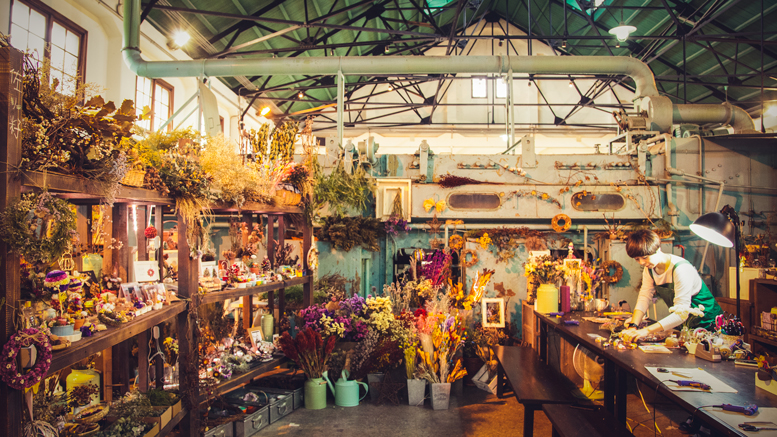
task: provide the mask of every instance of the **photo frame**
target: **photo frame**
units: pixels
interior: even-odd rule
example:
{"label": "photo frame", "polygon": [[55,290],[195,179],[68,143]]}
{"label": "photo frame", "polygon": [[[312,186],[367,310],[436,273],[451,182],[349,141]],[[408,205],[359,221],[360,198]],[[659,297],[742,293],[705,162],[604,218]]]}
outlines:
{"label": "photo frame", "polygon": [[482,309],[482,326],[485,328],[505,328],[505,302],[503,298],[483,298],[481,303]]}
{"label": "photo frame", "polygon": [[157,261],[134,261],[134,270],[135,280],[138,282],[159,282],[160,278],[159,265]]}
{"label": "photo frame", "polygon": [[582,259],[571,258],[569,259],[564,259],[563,262],[564,267],[570,269],[577,270],[581,269],[582,265]]}
{"label": "photo frame", "polygon": [[252,327],[247,330],[248,333],[251,340],[251,342],[254,347],[258,347],[259,343],[263,342],[264,341],[262,332],[261,327]]}
{"label": "photo frame", "polygon": [[213,277],[218,278],[219,265],[217,261],[204,261],[200,263],[200,277]]}

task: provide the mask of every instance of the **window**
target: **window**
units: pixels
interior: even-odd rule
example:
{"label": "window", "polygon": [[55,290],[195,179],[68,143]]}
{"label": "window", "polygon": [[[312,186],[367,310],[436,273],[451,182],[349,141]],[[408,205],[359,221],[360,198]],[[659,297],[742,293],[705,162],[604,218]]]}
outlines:
{"label": "window", "polygon": [[[173,100],[173,87],[166,82],[160,79],[152,79],[138,76],[136,80],[136,90],[135,103],[137,114],[141,115],[145,108],[149,108],[151,112],[149,118],[138,122],[141,127],[148,130],[157,130],[172,116]],[[169,131],[173,129],[172,122],[165,127]]]}
{"label": "window", "polygon": [[486,78],[479,77],[481,78],[472,78],[472,98],[487,98],[487,82]]}
{"label": "window", "polygon": [[14,0],[11,12],[11,45],[20,50],[28,50],[40,61],[48,58],[51,67],[50,76],[52,83],[56,79],[59,84],[58,89],[65,94],[71,95],[75,90],[79,76],[83,78],[85,71],[85,53],[87,32],[71,21],[37,0]]}
{"label": "window", "polygon": [[447,202],[450,209],[455,210],[497,210],[501,205],[501,198],[499,194],[495,193],[452,193],[447,198]]}
{"label": "window", "polygon": [[496,98],[506,98],[507,96],[507,84],[504,78],[505,77],[500,77],[496,79]]}

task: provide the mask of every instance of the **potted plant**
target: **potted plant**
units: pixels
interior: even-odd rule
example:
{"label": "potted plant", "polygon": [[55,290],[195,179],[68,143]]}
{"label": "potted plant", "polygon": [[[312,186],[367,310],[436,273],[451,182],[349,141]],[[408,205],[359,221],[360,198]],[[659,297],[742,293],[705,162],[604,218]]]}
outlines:
{"label": "potted plant", "polygon": [[535,310],[541,313],[558,312],[558,288],[556,285],[557,281],[563,278],[563,267],[561,263],[548,255],[543,256],[530,258],[524,265],[525,269],[525,276],[533,282],[538,283],[536,303]]}
{"label": "potted plant", "polygon": [[310,328],[306,328],[293,338],[285,331],[280,338],[279,343],[282,350],[286,356],[294,361],[304,372],[308,378],[304,386],[305,407],[309,409],[321,409],[326,408],[326,383],[323,379],[323,372],[325,371],[327,362],[334,348],[336,336],[329,336],[324,341],[319,333]]}

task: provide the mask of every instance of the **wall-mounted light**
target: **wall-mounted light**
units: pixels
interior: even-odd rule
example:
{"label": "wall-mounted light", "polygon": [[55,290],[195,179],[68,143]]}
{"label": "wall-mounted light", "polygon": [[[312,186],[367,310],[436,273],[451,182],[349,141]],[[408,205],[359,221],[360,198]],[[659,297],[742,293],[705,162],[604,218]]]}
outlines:
{"label": "wall-mounted light", "polygon": [[635,27],[630,25],[626,25],[621,22],[617,27],[610,29],[609,33],[615,36],[619,42],[623,42],[627,40],[630,34],[636,31],[638,29]]}
{"label": "wall-mounted light", "polygon": [[498,46],[501,47],[503,46],[503,41],[504,41],[503,39],[499,39],[498,42]]}
{"label": "wall-mounted light", "polygon": [[260,114],[260,115],[264,117],[265,116],[269,114],[271,110],[269,106],[265,106],[261,109]]}

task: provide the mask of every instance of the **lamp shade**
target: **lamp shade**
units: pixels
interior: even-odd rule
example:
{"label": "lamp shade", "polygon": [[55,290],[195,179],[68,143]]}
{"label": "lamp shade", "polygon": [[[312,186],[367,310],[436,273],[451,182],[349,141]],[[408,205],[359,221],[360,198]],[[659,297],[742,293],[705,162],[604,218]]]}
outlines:
{"label": "lamp shade", "polygon": [[614,28],[610,29],[609,33],[615,36],[619,42],[624,42],[628,39],[629,35],[637,30],[637,28],[633,26],[621,23],[620,25]]}
{"label": "lamp shade", "polygon": [[717,212],[712,212],[703,215],[696,219],[690,226],[691,231],[702,238],[716,245],[727,247],[733,247],[735,240],[735,227],[731,222],[724,214]]}

